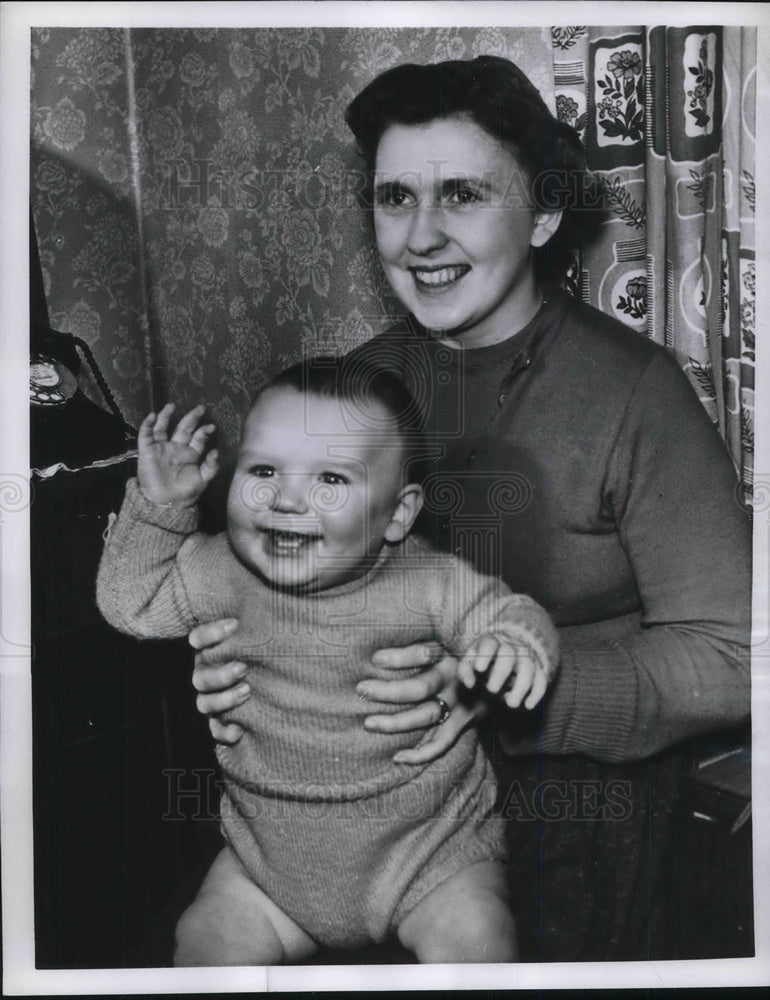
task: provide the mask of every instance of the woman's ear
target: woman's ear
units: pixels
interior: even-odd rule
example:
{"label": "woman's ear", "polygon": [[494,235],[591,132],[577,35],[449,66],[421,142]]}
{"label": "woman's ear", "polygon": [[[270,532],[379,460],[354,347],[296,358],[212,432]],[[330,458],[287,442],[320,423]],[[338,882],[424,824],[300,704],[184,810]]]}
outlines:
{"label": "woman's ear", "polygon": [[401,542],[409,533],[423,505],[424,497],[422,488],[419,484],[411,483],[402,488],[399,494],[389,523],[385,531],[385,540],[391,543]]}
{"label": "woman's ear", "polygon": [[558,228],[562,218],[563,213],[561,210],[553,212],[541,211],[535,214],[533,231],[530,241],[530,245],[534,247],[541,247],[554,235]]}

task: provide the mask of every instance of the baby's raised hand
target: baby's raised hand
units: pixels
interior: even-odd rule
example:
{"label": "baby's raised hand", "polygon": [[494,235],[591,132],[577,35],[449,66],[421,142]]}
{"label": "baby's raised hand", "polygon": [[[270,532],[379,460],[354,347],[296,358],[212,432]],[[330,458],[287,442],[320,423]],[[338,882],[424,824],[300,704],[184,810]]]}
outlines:
{"label": "baby's raised hand", "polygon": [[523,703],[525,708],[531,709],[542,699],[548,684],[548,676],[539,658],[526,644],[517,644],[498,635],[488,634],[476,641],[465,653],[458,667],[458,678],[465,687],[471,689],[480,683],[490,694],[499,695],[508,707],[517,708]]}
{"label": "baby's raised hand", "polygon": [[208,438],[215,428],[213,424],[198,425],[205,411],[204,405],[197,406],[182,417],[169,438],[169,424],[175,405],[169,403],[157,414],[151,413],[143,420],[138,433],[138,479],[141,490],[151,502],[163,505],[172,504],[191,505],[195,502],[216,473],[218,466],[216,449],[205,454]]}

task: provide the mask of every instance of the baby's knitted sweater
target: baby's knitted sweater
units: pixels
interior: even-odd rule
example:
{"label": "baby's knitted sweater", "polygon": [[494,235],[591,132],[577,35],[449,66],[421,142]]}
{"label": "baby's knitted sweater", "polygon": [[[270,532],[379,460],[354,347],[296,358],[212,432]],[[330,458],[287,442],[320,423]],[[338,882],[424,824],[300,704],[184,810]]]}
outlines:
{"label": "baby's knitted sweater", "polygon": [[219,651],[222,658],[246,661],[253,696],[228,717],[245,728],[237,745],[216,749],[225,779],[221,815],[227,841],[253,880],[318,942],[339,948],[385,938],[428,892],[469,865],[504,858],[503,823],[494,813],[496,786],[490,764],[470,729],[439,759],[420,766],[393,763],[393,754],[418,742],[414,733],[376,734],[363,729],[366,715],[394,710],[394,706],[358,699],[354,688],[360,679],[389,676],[370,662],[375,650],[437,639],[457,655],[479,636],[494,631],[527,648],[550,675],[556,662],[556,634],[547,615],[531,598],[513,595],[501,582],[480,575],[453,555],[438,553],[416,539],[383,550],[375,566],[362,577],[320,592],[303,594],[273,589],[234,558],[226,535],[195,534],[197,511],[157,507],[145,501],[135,481],[129,484],[123,508],[108,537],[98,577],[98,603],[107,620],[120,629],[139,636],[180,636],[202,621],[236,616],[239,630]]}
{"label": "baby's knitted sweater", "polygon": [[[245,727],[245,735],[235,747],[219,749],[225,778],[271,796],[334,801],[357,799],[405,782],[422,769],[393,763],[393,754],[418,742],[414,733],[376,734],[363,729],[365,716],[399,707],[362,699],[354,691],[358,680],[392,676],[392,672],[370,663],[375,650],[435,639],[457,656],[482,634],[497,633],[528,649],[551,676],[557,661],[557,636],[548,616],[530,597],[512,594],[502,582],[479,574],[456,556],[435,551],[416,537],[383,549],[377,564],[362,577],[329,589],[303,594],[272,588],[234,557],[225,534],[209,536],[197,532],[197,508],[174,509],[153,505],[144,498],[135,480],[129,483],[123,508],[108,537],[98,575],[97,600],[104,617],[119,630],[141,637],[181,637],[201,622],[230,617],[239,619],[238,631],[218,651],[223,661],[237,659],[247,663],[254,696],[227,717]],[[462,773],[475,752],[475,737],[468,733],[440,763],[444,779],[448,769]]]}

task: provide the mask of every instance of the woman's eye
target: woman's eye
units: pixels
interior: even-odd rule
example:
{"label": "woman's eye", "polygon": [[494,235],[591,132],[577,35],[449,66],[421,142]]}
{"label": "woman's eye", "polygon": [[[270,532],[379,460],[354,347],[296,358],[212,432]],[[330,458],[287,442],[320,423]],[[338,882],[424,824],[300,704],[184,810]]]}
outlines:
{"label": "woman's eye", "polygon": [[411,198],[408,193],[402,189],[394,186],[381,189],[376,193],[376,201],[377,205],[387,208],[400,208],[407,207]]}
{"label": "woman's eye", "polygon": [[469,187],[459,187],[453,191],[449,197],[449,201],[454,204],[465,205],[473,204],[481,200],[481,193],[474,189]]}
{"label": "woman's eye", "polygon": [[266,465],[253,465],[248,470],[249,474],[258,478],[270,478],[275,475],[275,470],[272,466]]}

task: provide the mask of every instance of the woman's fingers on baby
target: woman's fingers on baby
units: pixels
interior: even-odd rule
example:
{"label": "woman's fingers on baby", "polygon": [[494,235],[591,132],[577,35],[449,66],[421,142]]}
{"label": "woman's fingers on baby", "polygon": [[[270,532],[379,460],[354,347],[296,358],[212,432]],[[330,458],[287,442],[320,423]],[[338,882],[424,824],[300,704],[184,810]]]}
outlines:
{"label": "woman's fingers on baby", "polygon": [[462,727],[459,719],[454,720],[450,718],[442,726],[437,727],[414,747],[403,750],[394,755],[393,762],[416,765],[430,762],[440,756],[455,743],[462,731]]}
{"label": "woman's fingers on baby", "polygon": [[[209,664],[201,659],[206,652],[197,654],[192,680],[193,686],[200,696],[207,697],[221,693],[225,693],[232,697],[232,701],[227,702],[205,701],[199,705],[199,711],[208,714],[230,708],[244,700],[251,693],[249,688],[241,686],[247,683],[243,680],[247,671],[246,665],[238,661],[229,661],[225,663]],[[238,687],[242,688],[236,695]]]}
{"label": "woman's fingers on baby", "polygon": [[415,747],[399,751],[393,758],[394,762],[415,765],[425,764],[439,757],[452,747],[468,726],[479,716],[477,711],[458,704],[453,709],[448,719],[441,726],[435,726],[419,741]]}
{"label": "woman's fingers on baby", "polygon": [[223,724],[216,718],[209,718],[209,728],[212,736],[216,742],[225,745],[234,745],[240,740],[244,733],[244,729],[236,723]]}
{"label": "woman's fingers on baby", "polygon": [[437,663],[443,656],[443,649],[438,642],[427,642],[414,644],[404,647],[397,647],[378,650],[372,655],[372,661],[375,665],[396,670],[427,666]]}
{"label": "woman's fingers on baby", "polygon": [[[444,653],[442,647],[435,643],[424,643],[407,647],[382,650],[374,654],[372,661],[378,666],[386,666],[394,670],[393,679],[367,679],[356,685],[356,691],[362,699],[369,699],[395,705],[404,705],[406,709],[387,715],[372,715],[367,718],[368,728],[380,732],[403,732],[434,725],[436,721],[436,697],[449,687],[453,687],[456,681],[458,660]],[[427,670],[416,676],[405,678],[400,677],[397,671],[402,668],[429,666]]]}
{"label": "woman's fingers on baby", "polygon": [[[200,651],[217,645],[233,634],[238,628],[238,620],[233,618],[219,619],[196,626],[189,634],[188,641],[193,648]],[[199,652],[196,662],[204,660],[204,655]]]}
{"label": "woman's fingers on baby", "polygon": [[234,687],[229,687],[223,690],[212,691],[207,693],[199,693],[196,697],[196,708],[199,713],[208,716],[217,715],[232,710],[247,701],[251,696],[251,689],[247,682],[243,682]]}
{"label": "woman's fingers on baby", "polygon": [[393,758],[395,763],[418,765],[427,763],[439,757],[455,743],[460,734],[459,732],[454,732],[447,728],[448,722],[439,729],[435,738],[432,737],[412,748],[400,751]]}
{"label": "woman's fingers on baby", "polygon": [[436,703],[433,698],[420,704],[397,712],[385,714],[374,714],[366,717],[364,721],[364,727],[367,731],[383,733],[397,733],[421,730],[434,726],[436,721]]}
{"label": "woman's fingers on baby", "polygon": [[436,664],[424,673],[410,678],[401,678],[397,675],[392,679],[367,679],[356,685],[356,691],[360,697],[392,704],[411,705],[424,702],[435,697],[447,683],[440,665]]}

